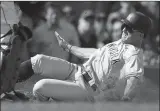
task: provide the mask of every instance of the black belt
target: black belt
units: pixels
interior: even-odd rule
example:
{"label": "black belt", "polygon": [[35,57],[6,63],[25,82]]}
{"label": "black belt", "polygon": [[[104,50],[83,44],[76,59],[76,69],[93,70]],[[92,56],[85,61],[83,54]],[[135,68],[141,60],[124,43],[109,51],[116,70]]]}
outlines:
{"label": "black belt", "polygon": [[88,74],[88,73],[85,69],[83,65],[81,65],[82,70],[82,74],[84,81],[88,83],[93,90],[94,91],[96,91],[97,87],[97,85],[96,84],[91,82],[93,78],[89,75],[91,74]]}

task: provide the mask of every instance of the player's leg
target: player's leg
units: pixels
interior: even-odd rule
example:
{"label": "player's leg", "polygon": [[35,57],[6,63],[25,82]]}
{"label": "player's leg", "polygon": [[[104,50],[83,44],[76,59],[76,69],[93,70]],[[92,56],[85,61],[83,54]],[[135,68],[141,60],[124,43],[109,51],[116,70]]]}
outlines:
{"label": "player's leg", "polygon": [[34,73],[42,75],[46,77],[53,78],[53,79],[57,79],[64,80],[69,77],[72,72],[74,71],[76,66],[73,64],[65,60],[55,57],[48,56],[40,54],[37,55],[31,58],[32,68],[34,71]]}
{"label": "player's leg", "polygon": [[25,80],[29,78],[34,74],[38,74],[42,75],[46,77],[57,79],[63,79],[61,80],[67,79],[70,75],[75,70],[76,66],[73,64],[67,61],[56,57],[46,56],[41,54],[37,54],[37,55],[28,60],[23,62],[24,63],[21,63],[19,70],[19,80],[18,82]]}
{"label": "player's leg", "polygon": [[43,79],[39,81],[34,85],[33,92],[33,94],[41,101],[46,101],[49,99],[47,98],[52,98],[56,100],[65,101],[83,101],[87,100],[91,101],[91,97],[89,97],[88,92],[81,87],[76,83],[67,81],[51,79]]}

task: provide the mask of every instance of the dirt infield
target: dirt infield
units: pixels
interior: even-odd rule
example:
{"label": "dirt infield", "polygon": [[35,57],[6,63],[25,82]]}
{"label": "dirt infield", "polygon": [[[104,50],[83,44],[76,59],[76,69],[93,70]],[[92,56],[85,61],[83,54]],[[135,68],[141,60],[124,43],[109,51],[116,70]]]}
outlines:
{"label": "dirt infield", "polygon": [[[69,103],[63,103],[65,102],[58,103],[54,102],[50,103],[38,103],[37,101],[33,101],[25,103],[19,102],[20,103],[6,102],[1,102],[1,111],[159,111],[159,85],[154,82],[154,79],[158,79],[152,77],[152,79],[146,78],[152,75],[154,74],[150,72],[151,75],[149,75],[145,78],[145,82],[142,84],[139,90],[137,90],[138,95],[137,95],[132,103],[125,103],[117,101],[116,100],[115,92],[106,92],[105,97],[99,99],[103,101],[104,102],[96,102],[95,104],[85,103],[73,103],[75,102]],[[28,96],[33,97],[32,94],[32,89],[35,83],[39,80],[45,78],[37,75],[34,75],[34,76],[25,82],[17,84],[15,89],[25,92]]]}
{"label": "dirt infield", "polygon": [[54,103],[48,104],[36,103],[32,104],[34,103],[2,103],[1,106],[1,111],[159,111],[159,105],[157,104],[139,104],[121,103],[98,103],[94,104],[84,103]]}
{"label": "dirt infield", "polygon": [[[142,103],[151,102],[157,102],[155,103],[159,102],[159,86],[150,80],[151,79],[146,78],[144,83],[141,86],[136,92],[137,92],[137,96],[135,97],[134,102]],[[16,89],[21,91],[23,92],[25,92],[29,95],[27,96],[32,96],[32,89],[34,85],[38,80],[42,79],[44,78],[37,75],[34,75],[32,78],[23,83],[20,83],[16,85]],[[98,100],[107,101],[116,101],[117,97],[115,97],[120,95],[117,95],[117,91],[115,90],[110,90],[112,91],[108,91],[105,93],[105,97],[99,97]],[[121,89],[121,87],[117,87],[120,89]]]}

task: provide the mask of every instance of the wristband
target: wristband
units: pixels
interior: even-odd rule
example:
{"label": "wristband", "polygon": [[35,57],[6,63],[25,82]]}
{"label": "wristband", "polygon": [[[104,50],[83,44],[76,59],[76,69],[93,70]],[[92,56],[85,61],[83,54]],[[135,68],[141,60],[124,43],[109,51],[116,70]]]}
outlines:
{"label": "wristband", "polygon": [[71,45],[66,42],[63,42],[65,43],[60,46],[64,49],[62,50],[64,50],[68,52],[69,52],[70,49],[69,45]]}
{"label": "wristband", "polygon": [[71,44],[68,50],[70,53],[71,51],[72,45]]}

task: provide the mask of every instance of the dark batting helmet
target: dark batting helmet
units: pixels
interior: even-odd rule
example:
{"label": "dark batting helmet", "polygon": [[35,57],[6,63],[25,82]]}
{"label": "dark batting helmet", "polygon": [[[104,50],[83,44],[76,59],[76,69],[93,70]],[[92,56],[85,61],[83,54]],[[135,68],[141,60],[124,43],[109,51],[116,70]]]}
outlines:
{"label": "dark batting helmet", "polygon": [[133,29],[134,30],[140,31],[141,32],[145,34],[145,35],[148,34],[148,33],[150,30],[152,26],[152,22],[151,19],[142,13],[140,12],[135,12],[130,14],[129,14],[126,19],[124,19],[122,20],[123,24],[123,25],[121,26],[126,25]]}

